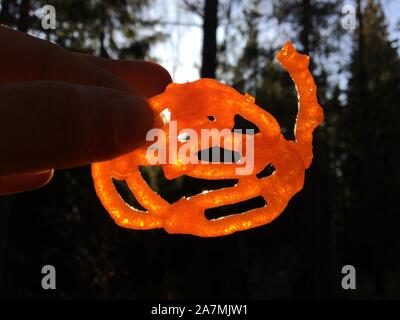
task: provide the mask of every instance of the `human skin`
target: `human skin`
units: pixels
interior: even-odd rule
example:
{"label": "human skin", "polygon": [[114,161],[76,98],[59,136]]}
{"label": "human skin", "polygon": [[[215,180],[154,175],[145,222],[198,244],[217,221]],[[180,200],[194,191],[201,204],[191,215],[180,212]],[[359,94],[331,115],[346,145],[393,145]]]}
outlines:
{"label": "human skin", "polygon": [[64,169],[109,159],[134,150],[145,140],[146,132],[153,127],[153,113],[145,99],[164,91],[171,79],[169,73],[159,65],[148,61],[118,60],[104,59],[72,52],[49,42],[38,39],[4,26],[0,26],[0,170],[0,195],[31,190],[43,186],[51,180],[55,169]]}

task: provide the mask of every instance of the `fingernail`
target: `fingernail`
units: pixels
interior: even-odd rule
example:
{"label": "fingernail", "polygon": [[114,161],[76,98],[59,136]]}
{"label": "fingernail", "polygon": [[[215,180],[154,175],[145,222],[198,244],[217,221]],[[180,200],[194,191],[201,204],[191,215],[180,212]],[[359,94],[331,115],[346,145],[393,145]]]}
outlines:
{"label": "fingernail", "polygon": [[117,137],[119,144],[128,148],[132,148],[139,145],[145,141],[146,133],[153,127],[153,113],[149,105],[144,99],[136,97],[128,97],[115,100],[116,112]]}

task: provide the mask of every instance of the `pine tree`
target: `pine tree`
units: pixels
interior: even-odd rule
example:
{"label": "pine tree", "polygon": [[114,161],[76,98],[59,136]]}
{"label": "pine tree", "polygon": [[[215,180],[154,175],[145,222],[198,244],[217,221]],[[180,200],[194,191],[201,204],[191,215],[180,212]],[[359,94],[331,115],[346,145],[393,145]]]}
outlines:
{"label": "pine tree", "polygon": [[242,92],[247,92],[255,96],[257,88],[259,85],[261,69],[259,64],[261,57],[261,51],[258,41],[259,29],[258,31],[261,15],[259,9],[261,0],[251,0],[249,6],[244,7],[244,28],[243,26],[246,44],[234,70],[233,86]]}
{"label": "pine tree", "polygon": [[20,1],[4,0],[2,4],[2,8],[0,12],[0,23],[5,23],[23,32],[28,32],[40,36],[46,35],[47,39],[73,51],[84,52],[104,57],[121,58],[137,58],[142,59],[148,55],[151,44],[163,38],[163,34],[154,30],[156,21],[143,18],[144,9],[150,5],[153,0],[107,0],[103,1],[91,0],[86,1],[64,0],[55,0],[50,3],[56,8],[57,26],[56,30],[45,30],[41,27],[42,9],[49,2],[41,0],[24,0]]}
{"label": "pine tree", "polygon": [[335,214],[335,200],[332,196],[333,192],[337,187],[335,180],[335,147],[337,116],[340,108],[338,83],[330,83],[328,79],[329,69],[333,57],[339,54],[340,43],[343,33],[340,22],[342,1],[292,0],[274,1],[274,12],[282,25],[289,25],[294,35],[294,41],[299,51],[310,56],[310,67],[318,88],[318,99],[324,110],[325,118],[324,125],[314,133],[314,153],[315,161],[307,173],[304,189],[298,201],[298,207],[297,211],[301,212],[297,222],[297,229],[306,234],[298,234],[299,240],[306,242],[311,249],[309,259],[311,263],[311,269],[308,281],[314,283],[313,288],[314,294],[323,297],[332,296],[334,287],[332,278],[335,262],[334,252],[335,248],[335,236],[332,230]]}
{"label": "pine tree", "polygon": [[59,11],[58,17],[59,25],[55,32],[54,40],[58,43],[73,50],[95,54],[103,57],[122,58],[142,58],[146,57],[152,44],[163,37],[162,34],[153,30],[156,22],[148,19],[143,19],[143,10],[150,5],[151,0],[137,0],[75,1],[55,0],[54,5]]}
{"label": "pine tree", "polygon": [[200,74],[202,78],[215,78],[216,71],[217,65],[217,38],[218,16],[218,12],[219,0],[205,0],[204,3],[203,24],[203,37],[202,58],[201,69]]}
{"label": "pine tree", "polygon": [[[346,208],[344,220],[348,231],[345,238],[350,246],[359,253],[360,258],[374,275],[375,293],[383,297],[385,284],[382,278],[384,266],[399,247],[399,243],[387,242],[389,235],[396,239],[392,225],[396,220],[399,224],[399,217],[394,214],[396,206],[395,200],[400,186],[398,163],[400,152],[399,145],[400,135],[397,123],[400,107],[398,95],[400,91],[400,60],[396,49],[389,39],[384,12],[379,2],[375,0],[366,0],[365,10],[362,7],[363,1],[357,1],[359,22],[350,68],[351,75],[348,90],[348,103],[344,110],[342,126],[342,143],[345,147],[343,157],[343,177],[347,186],[344,199]],[[357,232],[361,235],[354,240],[350,232]]]}

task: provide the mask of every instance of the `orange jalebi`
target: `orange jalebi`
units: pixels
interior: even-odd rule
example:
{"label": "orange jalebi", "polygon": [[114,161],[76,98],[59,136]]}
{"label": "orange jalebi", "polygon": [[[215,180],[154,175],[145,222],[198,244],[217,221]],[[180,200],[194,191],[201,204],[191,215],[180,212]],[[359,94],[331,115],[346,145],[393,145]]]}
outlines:
{"label": "orange jalebi", "polygon": [[[282,135],[280,127],[273,116],[256,105],[252,96],[242,95],[230,87],[211,79],[203,79],[190,83],[169,85],[164,93],[150,99],[149,103],[158,117],[167,107],[170,112],[171,119],[177,122],[177,133],[189,127],[199,134],[201,129],[215,129],[234,128],[234,115],[240,115],[254,124],[260,129],[254,136],[254,170],[249,174],[239,176],[235,170],[242,164],[234,163],[183,164],[178,157],[171,163],[161,165],[165,176],[170,179],[183,175],[205,179],[238,179],[238,183],[233,187],[226,188],[198,194],[189,198],[184,197],[171,204],[150,188],[139,171],[139,167],[152,165],[146,155],[148,144],[122,157],[92,165],[92,173],[97,194],[104,206],[118,225],[132,229],[145,229],[164,228],[167,232],[189,234],[205,237],[221,236],[267,224],[273,220],[284,210],[292,196],[301,190],[303,186],[305,169],[310,166],[312,159],[312,132],[323,121],[323,112],[317,101],[316,88],[313,78],[308,69],[309,57],[298,53],[288,41],[277,55],[277,59],[290,74],[296,86],[299,100],[295,132],[295,142],[286,140]],[[266,202],[266,206],[239,214],[235,214],[214,220],[208,220],[204,213],[206,209],[241,202],[261,195]],[[147,211],[141,211],[129,206],[118,193],[112,179],[124,180],[139,203]],[[248,134],[233,134],[232,150],[237,151]],[[269,177],[257,178],[256,174],[270,164],[276,169]],[[159,127],[166,132],[167,137],[174,133],[168,131],[168,124],[159,122]],[[190,150],[192,154],[197,154],[201,149],[200,144]]]}

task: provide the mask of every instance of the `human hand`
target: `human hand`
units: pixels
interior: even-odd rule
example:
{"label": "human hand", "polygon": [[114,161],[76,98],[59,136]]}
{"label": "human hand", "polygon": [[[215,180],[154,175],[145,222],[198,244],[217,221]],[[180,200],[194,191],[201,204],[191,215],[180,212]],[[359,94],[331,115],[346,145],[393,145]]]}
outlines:
{"label": "human hand", "polygon": [[0,25],[0,195],[30,190],[44,185],[52,179],[53,169],[67,168],[109,159],[131,151],[143,142],[146,134],[153,124],[153,114],[145,99],[162,92],[171,79],[167,71],[158,65],[150,62],[140,61],[123,61],[104,59],[70,52],[56,45],[13,30]]}

